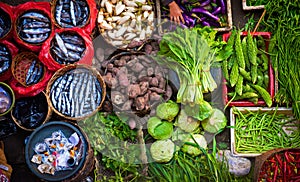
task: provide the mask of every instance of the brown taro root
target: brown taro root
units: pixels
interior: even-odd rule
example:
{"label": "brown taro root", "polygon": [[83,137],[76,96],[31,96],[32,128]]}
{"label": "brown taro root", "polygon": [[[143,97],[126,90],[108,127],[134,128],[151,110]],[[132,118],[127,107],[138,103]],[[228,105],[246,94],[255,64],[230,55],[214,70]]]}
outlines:
{"label": "brown taro root", "polygon": [[137,62],[132,68],[133,71],[137,73],[142,72],[140,71],[144,70],[144,67],[141,63]]}
{"label": "brown taro root", "polygon": [[126,63],[126,66],[130,68],[131,68],[139,61],[136,59],[132,59],[130,60]]}
{"label": "brown taro root", "polygon": [[112,63],[108,63],[106,69],[111,72],[113,71],[111,70],[115,67],[114,66]]}
{"label": "brown taro root", "polygon": [[112,75],[109,71],[107,74],[103,76],[103,78],[108,87],[112,88],[116,88],[116,87],[118,84],[118,80],[112,76]]}
{"label": "brown taro root", "polygon": [[125,98],[124,94],[121,93],[117,91],[112,91],[111,94],[111,99],[114,104],[119,105],[123,104],[125,102]]}
{"label": "brown taro root", "polygon": [[154,77],[150,79],[152,80],[149,81],[149,85],[154,87],[158,87],[159,83],[158,79],[156,78],[158,77]]}
{"label": "brown taro root", "polygon": [[119,85],[123,87],[125,87],[129,86],[130,82],[126,73],[122,71],[119,71],[117,75],[119,81]]}
{"label": "brown taro root", "polygon": [[146,106],[145,99],[144,97],[140,96],[141,97],[137,97],[135,100],[135,104],[136,110],[143,110],[145,107]]}
{"label": "brown taro root", "polygon": [[151,45],[147,44],[145,46],[145,53],[147,54],[151,54],[153,50],[153,47]]}
{"label": "brown taro root", "polygon": [[125,65],[126,64],[126,60],[125,59],[121,57],[121,58],[114,61],[114,64],[119,67],[121,67]]}
{"label": "brown taro root", "polygon": [[158,101],[162,98],[161,97],[158,93],[154,92],[151,92],[149,96],[150,101]]}
{"label": "brown taro root", "polygon": [[151,87],[148,89],[154,92],[157,92],[159,94],[164,94],[166,91],[162,89],[155,87]]}
{"label": "brown taro root", "polygon": [[154,68],[153,67],[149,67],[148,69],[147,67],[147,75],[150,76],[154,75]]}
{"label": "brown taro root", "polygon": [[147,91],[149,86],[149,82],[141,82],[139,83],[141,92],[140,95],[144,95]]}
{"label": "brown taro root", "polygon": [[139,84],[132,84],[128,86],[128,94],[129,98],[135,98],[139,95],[140,95],[141,92]]}
{"label": "brown taro root", "polygon": [[159,84],[158,88],[163,89],[165,89],[166,84],[166,80],[162,77],[157,78],[159,79]]}

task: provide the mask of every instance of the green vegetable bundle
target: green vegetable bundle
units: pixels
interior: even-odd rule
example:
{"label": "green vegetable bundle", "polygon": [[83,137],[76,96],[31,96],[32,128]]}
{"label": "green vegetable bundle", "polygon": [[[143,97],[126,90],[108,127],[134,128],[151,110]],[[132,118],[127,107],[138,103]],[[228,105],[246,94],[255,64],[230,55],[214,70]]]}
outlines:
{"label": "green vegetable bundle", "polygon": [[263,19],[262,23],[266,31],[272,32],[272,38],[270,42],[269,49],[270,54],[272,62],[275,72],[278,71],[278,75],[279,89],[275,96],[275,101],[280,104],[285,104],[287,105],[292,104],[293,112],[296,118],[300,119],[300,59],[300,54],[299,50],[300,44],[300,31],[299,27],[300,9],[300,1],[298,0],[291,1],[285,0],[277,0],[275,1],[270,1],[265,5],[266,13],[264,20]]}
{"label": "green vegetable bundle", "polygon": [[115,114],[101,113],[100,112],[93,116],[77,123],[86,133],[95,152],[95,155],[99,157],[100,152],[101,156],[100,165],[104,167],[105,170],[112,171],[113,175],[109,176],[104,176],[104,174],[97,173],[98,177],[102,179],[101,181],[123,181],[125,177],[130,176],[136,178],[141,176],[140,170],[142,169],[140,158],[139,160],[140,153],[139,144],[134,144],[137,137],[137,131],[131,130],[126,122],[122,120]]}
{"label": "green vegetable bundle", "polygon": [[203,100],[203,93],[211,92],[218,87],[210,72],[210,68],[214,63],[223,59],[228,55],[221,51],[224,44],[226,43],[214,41],[217,31],[208,28],[198,29],[200,28],[186,29],[177,28],[174,32],[164,34],[160,43],[160,49],[157,56],[155,58],[159,63],[167,66],[176,72],[180,80],[180,87],[177,94],[177,103],[194,105],[201,104]]}
{"label": "green vegetable bundle", "polygon": [[233,53],[228,59],[223,61],[222,64],[223,75],[227,82],[228,90],[228,96],[231,100],[235,101],[240,100],[248,100],[256,104],[257,104],[260,97],[264,100],[268,107],[272,107],[272,99],[270,94],[267,90],[269,85],[269,60],[267,54],[265,53],[266,47],[264,38],[261,36],[253,37],[249,32],[243,38],[241,35],[241,31],[233,30],[229,38],[226,46],[234,49]]}
{"label": "green vegetable bundle", "polygon": [[276,148],[296,148],[300,146],[300,142],[299,122],[286,112],[281,112],[275,109],[268,111],[259,111],[261,110],[253,111],[246,110],[242,111],[233,107],[233,112],[235,115],[235,124],[234,128],[235,132],[235,148],[236,152],[241,153],[260,153]]}

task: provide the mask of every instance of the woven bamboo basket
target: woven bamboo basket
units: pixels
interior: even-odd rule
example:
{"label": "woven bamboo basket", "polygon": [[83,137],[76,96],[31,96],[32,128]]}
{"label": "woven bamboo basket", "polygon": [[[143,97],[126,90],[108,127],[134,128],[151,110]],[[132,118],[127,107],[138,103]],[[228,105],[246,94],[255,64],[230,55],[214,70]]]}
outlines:
{"label": "woven bamboo basket", "polygon": [[[50,3],[51,7],[51,11],[52,19],[54,23],[54,25],[60,28],[67,28],[65,27],[64,27],[57,23],[56,19],[55,15],[56,17],[56,5],[58,1],[59,0],[51,0]],[[80,26],[75,26],[80,28],[84,27],[89,24],[91,17],[91,11],[88,12],[90,12],[87,20],[86,23]],[[87,2],[89,9],[90,9],[89,5]]]}
{"label": "woven bamboo basket", "polygon": [[39,60],[37,55],[32,52],[22,52],[18,54],[13,58],[13,59],[11,68],[13,76],[19,83],[26,87],[31,86],[26,84],[26,76],[32,62],[35,60],[36,60],[38,65],[39,63],[42,67],[43,65],[43,74],[41,78],[38,80],[43,80],[45,73],[45,66]]}
{"label": "woven bamboo basket", "polygon": [[255,158],[255,162],[253,176],[253,181],[256,182],[258,181],[261,169],[265,161],[270,157],[276,153],[277,153],[288,150],[298,150],[300,149],[282,148],[278,148],[276,149],[270,150]]}
{"label": "woven bamboo basket", "polygon": [[[11,110],[11,117],[17,126],[22,129],[26,131],[34,131],[34,128],[27,128],[23,126],[19,123],[18,119],[14,117],[13,112],[13,110]],[[48,109],[47,114],[44,120],[41,124],[42,125],[48,121],[49,121],[50,117],[51,119],[52,114],[52,110],[50,106],[49,105],[48,103],[47,109],[47,111]],[[46,98],[46,96],[45,92],[41,92],[41,94],[45,96]]]}
{"label": "woven bamboo basket", "polygon": [[[15,35],[17,39],[21,40],[22,43],[28,46],[41,46],[50,36],[52,32],[53,34],[54,28],[54,27],[52,23],[51,18],[47,15],[49,14],[40,9],[31,9],[29,10],[28,10],[20,14],[20,16],[21,16],[27,12],[37,12],[42,14],[46,16],[49,20],[50,24],[51,24],[49,28],[51,29],[51,31],[45,40],[42,41],[37,43],[31,43],[27,42],[23,39],[21,38],[19,33],[20,31],[19,27],[18,27],[20,19],[21,18],[17,17],[14,23],[14,30],[16,34]],[[35,51],[39,50],[37,49],[38,50],[33,50]]]}
{"label": "woven bamboo basket", "polygon": [[[106,95],[106,86],[104,81],[102,77],[98,71],[94,68],[91,66],[83,64],[79,64],[75,65],[76,64],[71,64],[69,65],[64,67],[55,72],[55,73],[49,81],[46,90],[46,94],[48,103],[53,111],[60,117],[64,118],[65,119],[73,121],[77,121],[82,120],[93,115],[100,110],[105,99]],[[98,80],[102,89],[102,96],[101,101],[97,108],[89,114],[77,117],[71,117],[60,112],[53,106],[51,99],[50,93],[52,85],[56,80],[57,79],[62,76],[66,73],[75,69],[86,69],[90,71],[91,71],[92,74],[97,77]]]}

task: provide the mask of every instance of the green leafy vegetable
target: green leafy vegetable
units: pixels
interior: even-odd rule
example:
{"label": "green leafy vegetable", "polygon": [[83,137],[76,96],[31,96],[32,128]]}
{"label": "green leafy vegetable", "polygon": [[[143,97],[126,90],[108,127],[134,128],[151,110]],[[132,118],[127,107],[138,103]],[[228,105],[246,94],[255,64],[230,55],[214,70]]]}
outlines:
{"label": "green leafy vegetable", "polygon": [[175,144],[169,139],[165,139],[167,140],[158,140],[153,143],[150,148],[150,152],[152,157],[155,161],[160,163],[165,162],[169,162],[173,157],[173,155],[175,151]]}
{"label": "green leafy vegetable", "polygon": [[173,123],[159,119],[158,117],[152,117],[148,119],[147,126],[149,134],[155,139],[167,139],[171,137],[173,130]]}

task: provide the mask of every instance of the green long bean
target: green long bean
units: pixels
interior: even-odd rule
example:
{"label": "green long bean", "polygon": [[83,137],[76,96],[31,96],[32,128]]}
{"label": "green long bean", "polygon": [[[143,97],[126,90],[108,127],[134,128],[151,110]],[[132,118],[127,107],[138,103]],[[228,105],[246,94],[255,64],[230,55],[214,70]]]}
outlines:
{"label": "green long bean", "polygon": [[[289,115],[279,114],[277,110],[264,112],[259,110],[246,113],[239,111],[235,108],[235,121],[236,125],[235,130],[235,144],[236,148],[235,150],[239,153],[260,153],[271,149],[285,147],[287,148],[292,147],[299,147],[299,141],[298,143],[300,132],[297,124],[295,124],[295,120]],[[289,135],[285,132],[284,128],[288,128],[291,130],[291,134]],[[298,136],[296,137],[290,137],[292,136]]]}

